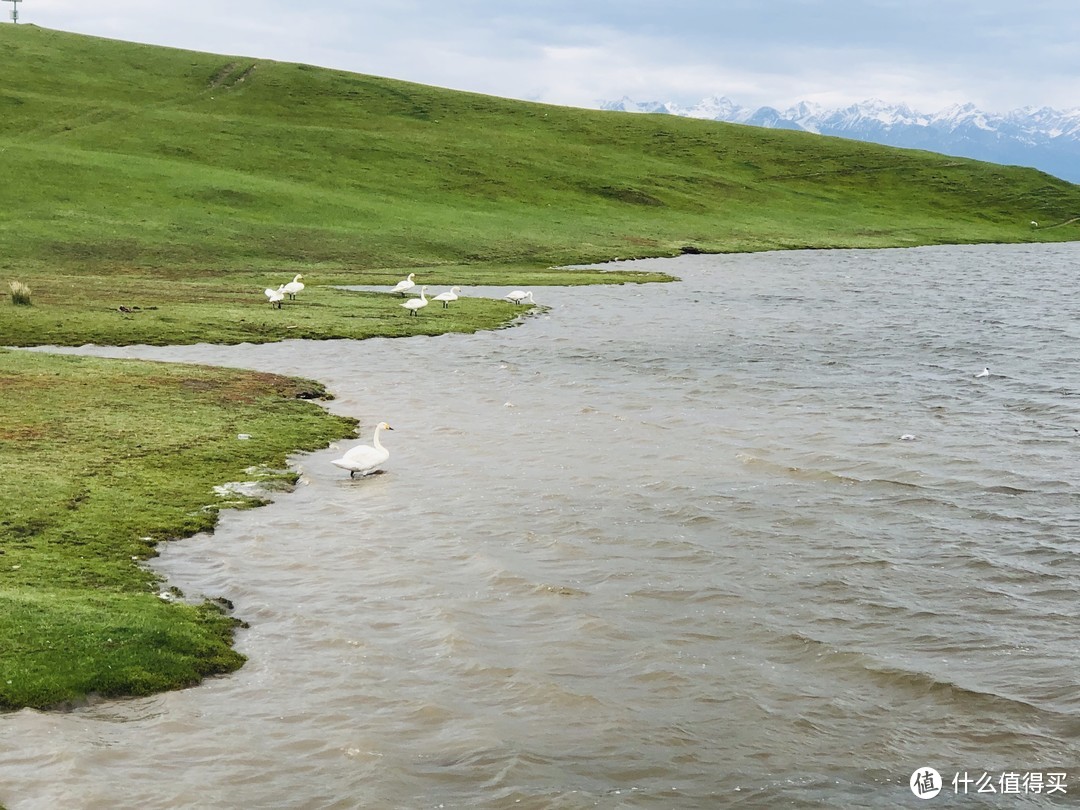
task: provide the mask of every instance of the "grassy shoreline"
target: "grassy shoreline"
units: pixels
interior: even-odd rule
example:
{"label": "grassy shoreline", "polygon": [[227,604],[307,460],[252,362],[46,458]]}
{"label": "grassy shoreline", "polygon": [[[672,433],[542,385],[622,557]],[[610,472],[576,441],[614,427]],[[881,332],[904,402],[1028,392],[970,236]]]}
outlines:
{"label": "grassy shoreline", "polygon": [[[201,342],[230,344],[298,339],[357,339],[472,332],[503,327],[521,311],[508,301],[469,296],[467,285],[453,307],[428,306],[417,318],[407,317],[400,296],[336,289],[316,272],[305,273],[305,290],[293,301],[284,301],[280,310],[269,307],[263,289],[292,279],[285,275],[215,279],[164,280],[130,275],[104,276],[22,268],[19,280],[31,288],[31,306],[11,306],[5,290],[0,290],[0,346],[17,347],[60,345],[174,345]],[[550,284],[621,283],[671,280],[663,274],[616,272],[600,273],[551,269],[513,276],[521,284],[540,282]],[[485,273],[458,267],[453,274],[417,272],[416,296],[422,284],[429,284],[429,296],[451,285],[434,283],[437,278],[453,278],[456,285],[494,281]],[[346,276],[330,276],[335,283],[392,285],[400,275],[352,273]]]}
{"label": "grassy shoreline", "polygon": [[192,605],[170,599],[166,584],[140,564],[156,554],[156,543],[214,529],[220,509],[255,507],[264,501],[233,494],[215,494],[214,486],[252,478],[281,486],[293,483],[296,474],[281,469],[291,452],[316,449],[354,433],[355,424],[305,400],[327,396],[318,384],[269,374],[185,365],[0,351],[0,409],[6,416],[0,432],[0,538],[0,708],[72,706],[89,695],[140,695],[194,684],[204,676],[236,670],[244,660],[230,645],[237,623],[215,602]]}

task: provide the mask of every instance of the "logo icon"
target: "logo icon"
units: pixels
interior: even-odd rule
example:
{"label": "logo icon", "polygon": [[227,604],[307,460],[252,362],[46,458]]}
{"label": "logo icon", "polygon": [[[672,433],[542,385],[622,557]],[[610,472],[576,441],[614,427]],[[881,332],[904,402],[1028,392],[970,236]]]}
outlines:
{"label": "logo icon", "polygon": [[929,799],[938,795],[943,785],[942,779],[938,771],[929,767],[923,767],[915,770],[912,774],[909,781],[910,788],[913,794],[920,799]]}

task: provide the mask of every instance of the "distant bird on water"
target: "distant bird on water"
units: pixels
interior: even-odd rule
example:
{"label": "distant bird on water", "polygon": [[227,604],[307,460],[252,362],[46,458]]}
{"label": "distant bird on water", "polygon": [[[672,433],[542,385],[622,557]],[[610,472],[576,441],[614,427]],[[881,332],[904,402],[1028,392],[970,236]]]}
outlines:
{"label": "distant bird on water", "polygon": [[435,296],[430,300],[442,302],[444,309],[448,307],[450,302],[458,300],[458,294],[462,288],[455,286],[449,290]]}
{"label": "distant bird on water", "polygon": [[304,276],[301,274],[296,274],[293,280],[282,287],[283,292],[287,294],[290,300],[295,300],[296,294],[302,291],[305,286],[300,280]]}
{"label": "distant bird on water", "polygon": [[330,462],[339,467],[350,471],[350,479],[357,474],[363,476],[368,475],[374,472],[389,459],[390,452],[382,446],[379,436],[381,430],[394,430],[387,422],[380,422],[375,429],[373,439],[373,446],[363,445],[356,446],[348,451],[340,458]]}
{"label": "distant bird on water", "polygon": [[405,292],[411,290],[415,285],[414,278],[416,273],[409,273],[407,277],[399,282],[392,288],[391,292],[400,292],[404,296]]}
{"label": "distant bird on water", "polygon": [[531,291],[514,290],[507,294],[504,298],[509,301],[515,304],[523,304],[527,301],[530,303],[536,305]]}
{"label": "distant bird on water", "polygon": [[989,368],[985,367],[982,371],[974,375],[977,378],[986,378],[991,376]]}
{"label": "distant bird on water", "polygon": [[421,287],[420,297],[407,300],[401,306],[409,310],[409,314],[414,316],[418,314],[418,310],[428,305],[428,301],[425,297],[425,293],[427,288],[426,285]]}
{"label": "distant bird on water", "polygon": [[271,306],[280,309],[285,296],[284,291],[284,284],[276,290],[267,287],[264,292]]}

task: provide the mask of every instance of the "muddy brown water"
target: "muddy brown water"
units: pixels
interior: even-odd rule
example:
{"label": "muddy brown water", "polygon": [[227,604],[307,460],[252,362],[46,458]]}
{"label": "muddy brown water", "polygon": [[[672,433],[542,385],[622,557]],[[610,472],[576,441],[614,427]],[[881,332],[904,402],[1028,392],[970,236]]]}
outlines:
{"label": "muddy brown water", "polygon": [[237,640],[249,662],[236,674],[149,699],[102,702],[67,713],[17,712],[0,715],[0,799],[12,810],[47,808],[561,808],[892,807],[914,803],[908,777],[924,765],[952,777],[1066,772],[1069,795],[1027,794],[1031,806],[1052,805],[1080,795],[1079,500],[1080,452],[1080,244],[690,256],[642,264],[682,278],[670,285],[534,289],[544,311],[514,328],[470,336],[167,348],[79,349],[85,353],[238,366],[318,378],[338,397],[327,407],[362,420],[361,442],[381,419],[393,424],[385,474],[354,481],[329,462],[355,441],[293,459],[302,483],[266,508],[224,515],[216,533],[165,545],[157,567],[190,596],[225,596],[250,626]]}

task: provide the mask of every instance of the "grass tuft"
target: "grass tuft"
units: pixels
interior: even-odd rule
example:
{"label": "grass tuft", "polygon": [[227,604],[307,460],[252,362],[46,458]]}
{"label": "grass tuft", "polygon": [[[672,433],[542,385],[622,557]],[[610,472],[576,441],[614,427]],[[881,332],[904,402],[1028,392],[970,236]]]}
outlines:
{"label": "grass tuft", "polygon": [[29,286],[19,281],[11,281],[9,284],[11,300],[13,304],[18,305],[30,306],[32,304],[31,297],[31,290]]}

